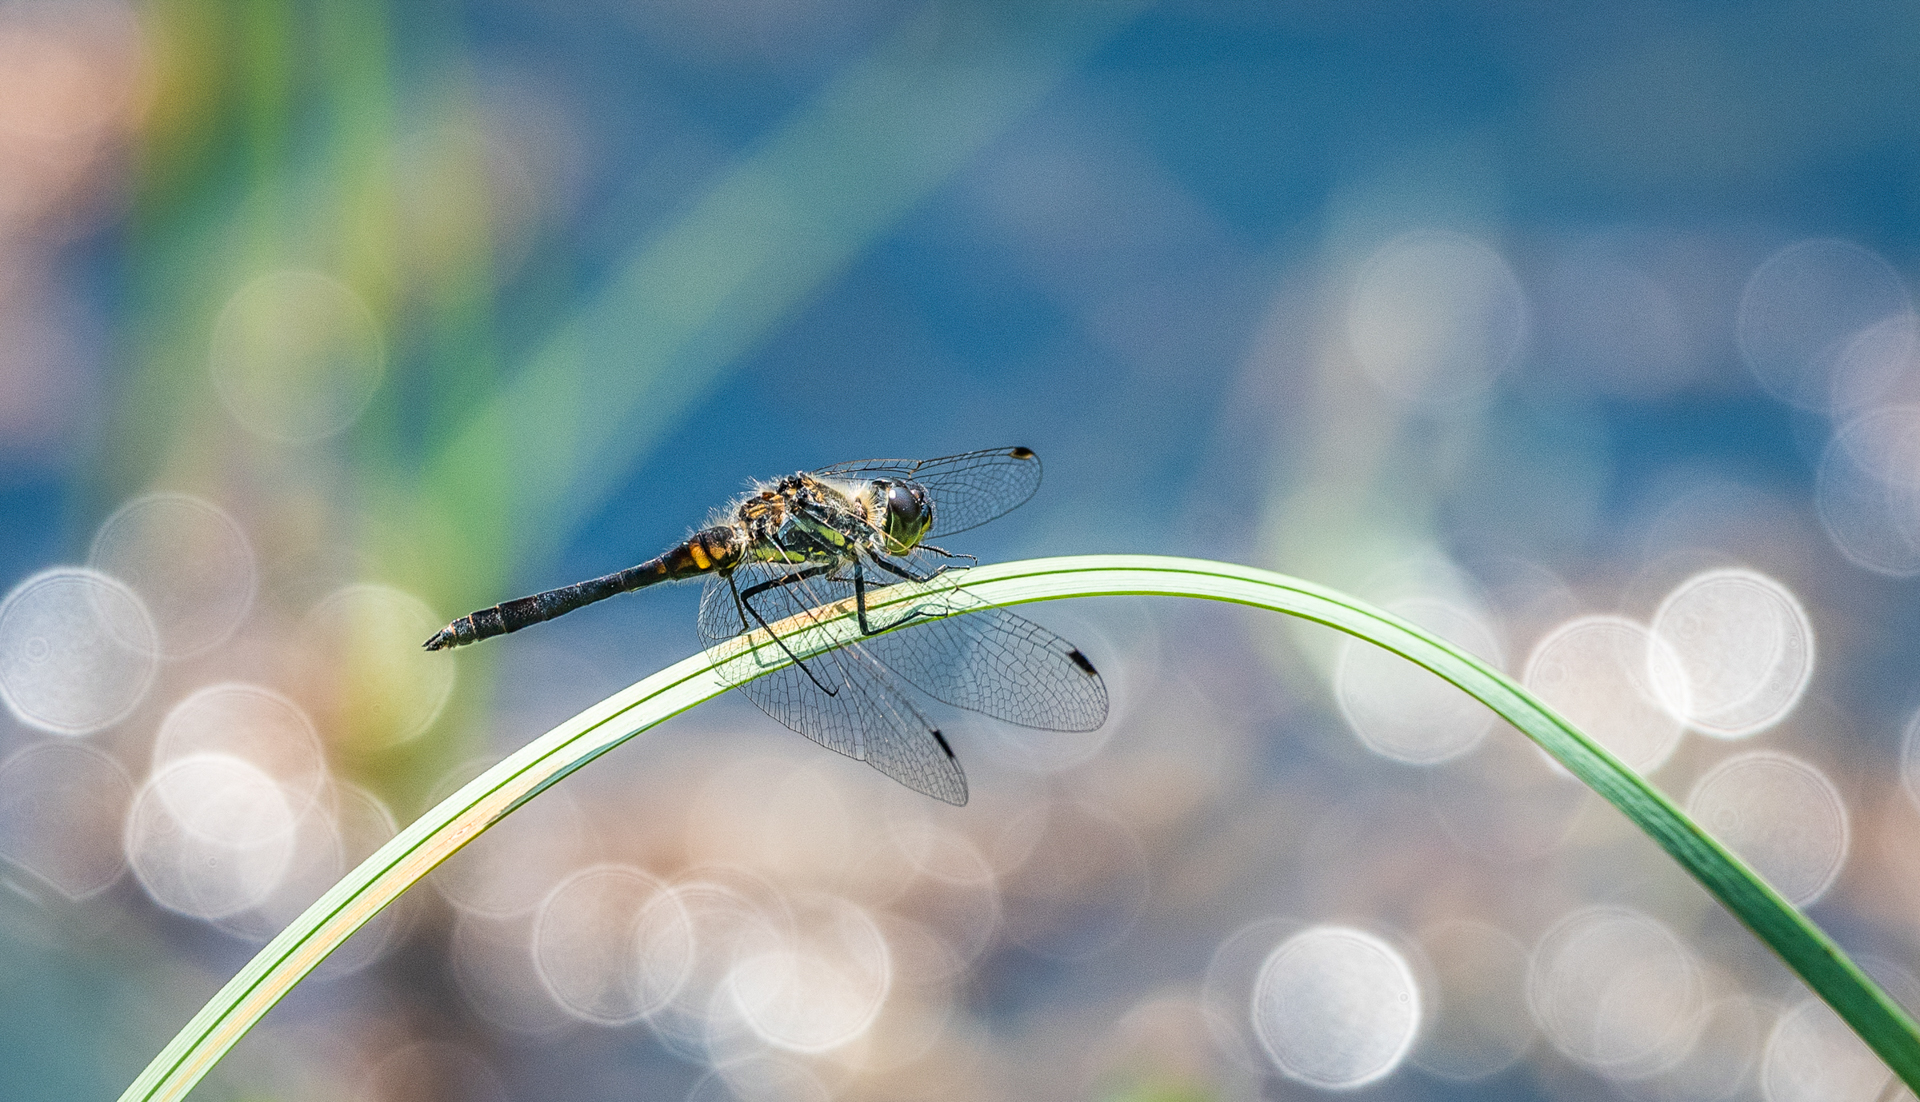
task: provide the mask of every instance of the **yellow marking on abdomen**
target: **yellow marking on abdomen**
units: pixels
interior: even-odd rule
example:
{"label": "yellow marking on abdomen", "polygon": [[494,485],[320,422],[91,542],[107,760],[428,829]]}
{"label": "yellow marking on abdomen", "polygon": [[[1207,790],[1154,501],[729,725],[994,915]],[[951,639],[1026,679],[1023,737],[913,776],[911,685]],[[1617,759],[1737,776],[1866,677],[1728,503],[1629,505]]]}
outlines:
{"label": "yellow marking on abdomen", "polygon": [[703,571],[709,569],[713,564],[698,540],[689,543],[688,548],[691,556],[697,567]]}

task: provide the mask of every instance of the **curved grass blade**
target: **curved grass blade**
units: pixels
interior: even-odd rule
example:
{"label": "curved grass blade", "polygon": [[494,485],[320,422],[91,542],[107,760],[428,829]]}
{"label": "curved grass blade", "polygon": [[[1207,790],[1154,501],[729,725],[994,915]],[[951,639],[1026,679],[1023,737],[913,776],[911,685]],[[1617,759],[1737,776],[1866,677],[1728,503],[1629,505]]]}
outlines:
{"label": "curved grass blade", "polygon": [[[1647,782],[1499,671],[1412,624],[1332,590],[1271,572],[1203,560],[1148,556],[1102,555],[1019,561],[950,572],[927,584],[898,586],[869,596],[880,607],[931,600],[946,611],[1084,596],[1123,595],[1181,596],[1251,605],[1325,624],[1399,654],[1463,689],[1500,714],[1631,819],[1764,942],[1846,1021],[1907,1085],[1920,1090],[1920,1028],[1816,926]],[[721,649],[684,660],[589,708],[494,766],[414,822],[335,886],[270,943],[193,1018],[122,1095],[122,1102],[180,1099],[291,988],[361,925],[447,857],[537,793],[626,740],[750,677],[781,667],[788,657],[762,632]],[[801,657],[844,643],[857,633],[850,606],[787,643]]]}

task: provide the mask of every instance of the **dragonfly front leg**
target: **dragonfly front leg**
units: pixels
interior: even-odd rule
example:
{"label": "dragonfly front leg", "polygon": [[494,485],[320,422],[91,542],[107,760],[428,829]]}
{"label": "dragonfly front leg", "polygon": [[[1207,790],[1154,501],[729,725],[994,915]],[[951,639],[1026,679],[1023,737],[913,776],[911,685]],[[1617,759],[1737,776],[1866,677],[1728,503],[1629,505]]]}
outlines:
{"label": "dragonfly front leg", "polygon": [[[970,566],[978,564],[978,557],[966,554],[957,554],[930,544],[921,543],[917,545],[917,549],[929,551],[948,559],[967,559]],[[948,571],[951,567],[943,563],[925,578],[918,578],[912,579],[919,581],[930,580]],[[903,577],[909,576],[902,573]]]}

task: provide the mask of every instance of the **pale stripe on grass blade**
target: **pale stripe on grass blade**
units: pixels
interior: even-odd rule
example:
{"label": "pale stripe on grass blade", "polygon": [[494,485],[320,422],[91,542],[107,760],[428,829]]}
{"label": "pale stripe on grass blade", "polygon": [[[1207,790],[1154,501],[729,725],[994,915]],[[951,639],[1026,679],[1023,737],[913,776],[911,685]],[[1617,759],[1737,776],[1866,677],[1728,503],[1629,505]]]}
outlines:
{"label": "pale stripe on grass blade", "polygon": [[[1270,572],[1204,560],[1102,555],[1019,561],[951,572],[925,587],[900,586],[874,594],[879,603],[909,602],[960,584],[983,603],[1014,604],[1082,596],[1117,595],[1181,596],[1246,604],[1323,623],[1396,652],[1450,681],[1495,710],[1636,823],[1771,948],[1867,1042],[1907,1085],[1920,1089],[1920,1032],[1910,1017],[1854,965],[1830,938],[1650,785],[1499,671],[1405,621],[1329,589]],[[632,736],[726,690],[743,671],[766,673],[785,661],[764,637],[726,656],[697,655],[656,673],[576,716],[502,761],[424,815],[336,885],[268,945],[187,1024],[122,1096],[122,1101],[180,1099],[260,1017],[352,932],[452,853],[532,796]],[[854,632],[850,609],[792,646],[802,656],[843,642]]]}

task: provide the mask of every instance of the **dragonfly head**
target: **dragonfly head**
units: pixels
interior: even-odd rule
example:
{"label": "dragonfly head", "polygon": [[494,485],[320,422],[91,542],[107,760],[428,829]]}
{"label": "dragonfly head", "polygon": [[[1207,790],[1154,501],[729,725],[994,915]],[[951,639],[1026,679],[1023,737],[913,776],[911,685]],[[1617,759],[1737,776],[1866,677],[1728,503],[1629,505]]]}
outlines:
{"label": "dragonfly head", "polygon": [[932,505],[924,488],[911,482],[882,481],[877,488],[884,488],[885,514],[884,528],[888,553],[903,554],[918,544],[931,529],[933,518]]}

